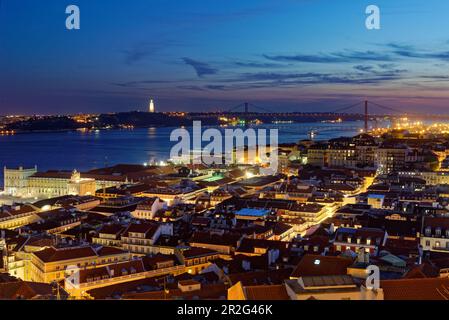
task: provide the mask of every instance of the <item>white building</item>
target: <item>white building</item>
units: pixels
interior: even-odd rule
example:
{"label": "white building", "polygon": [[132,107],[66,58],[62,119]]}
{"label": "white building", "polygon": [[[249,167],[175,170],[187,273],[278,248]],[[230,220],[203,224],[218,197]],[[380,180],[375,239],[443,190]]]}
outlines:
{"label": "white building", "polygon": [[156,196],[155,198],[151,198],[143,202],[139,203],[135,211],[131,213],[134,218],[141,219],[146,219],[150,220],[154,218],[157,212],[162,209],[166,208],[166,203],[158,198]]}
{"label": "white building", "polygon": [[6,194],[12,196],[16,197],[20,197],[25,196],[28,192],[28,178],[36,173],[37,173],[37,165],[33,168],[26,168],[22,167],[10,169],[4,166],[4,190]]}
{"label": "white building", "polygon": [[420,243],[424,251],[445,252],[447,253],[449,250],[449,218],[441,217],[426,217],[424,220],[422,234],[420,238]]}

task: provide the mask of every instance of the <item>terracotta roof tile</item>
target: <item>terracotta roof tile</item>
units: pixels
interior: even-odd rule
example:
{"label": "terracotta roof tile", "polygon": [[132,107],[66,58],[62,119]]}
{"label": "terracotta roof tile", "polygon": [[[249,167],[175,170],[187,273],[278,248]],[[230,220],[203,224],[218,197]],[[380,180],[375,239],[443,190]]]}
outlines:
{"label": "terracotta roof tile", "polygon": [[291,275],[291,278],[297,278],[305,276],[314,276],[347,275],[347,268],[353,263],[353,259],[337,256],[328,256],[314,255],[306,254],[301,260]]}
{"label": "terracotta roof tile", "polygon": [[381,287],[384,292],[384,299],[387,300],[449,300],[449,278],[426,278],[422,279],[411,279],[389,280],[381,281]]}
{"label": "terracotta roof tile", "polygon": [[287,293],[285,285],[265,285],[261,286],[257,286],[243,287],[246,294],[246,298],[249,300],[290,300],[290,299]]}

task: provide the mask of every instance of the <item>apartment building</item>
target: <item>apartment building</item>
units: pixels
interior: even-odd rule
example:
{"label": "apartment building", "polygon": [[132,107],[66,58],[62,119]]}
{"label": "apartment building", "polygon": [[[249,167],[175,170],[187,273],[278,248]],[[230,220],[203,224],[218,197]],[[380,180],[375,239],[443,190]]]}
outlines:
{"label": "apartment building", "polygon": [[423,221],[423,225],[422,232],[420,239],[420,243],[424,251],[443,252],[449,252],[449,218],[439,217],[425,217]]}
{"label": "apartment building", "polygon": [[52,247],[31,253],[30,274],[31,281],[38,282],[50,283],[54,281],[62,281],[67,275],[68,270],[73,270],[77,268],[84,269],[94,268],[103,265],[107,265],[130,260],[130,253],[116,248],[100,246],[80,246],[78,247],[58,248]]}

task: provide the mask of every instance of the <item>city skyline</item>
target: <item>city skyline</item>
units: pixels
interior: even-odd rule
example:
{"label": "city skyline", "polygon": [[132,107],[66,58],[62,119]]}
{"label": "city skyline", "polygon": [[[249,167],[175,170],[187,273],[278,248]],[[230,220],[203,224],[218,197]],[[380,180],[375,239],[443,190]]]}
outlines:
{"label": "city skyline", "polygon": [[[337,0],[198,0],[188,1],[146,0],[88,0],[66,1],[0,0],[0,300],[144,301],[146,310],[160,310],[164,317],[172,315],[206,319],[246,316],[287,319],[310,301],[368,301],[449,301],[449,74],[448,2],[413,0]],[[334,318],[340,312],[335,308],[320,308]],[[120,306],[128,314],[139,310]]]}
{"label": "city skyline", "polygon": [[449,5],[440,1],[398,1],[393,4],[383,0],[375,3],[381,10],[381,30],[365,29],[365,10],[370,1],[343,1],[336,3],[325,1],[250,1],[171,3],[160,1],[135,1],[125,6],[121,1],[77,1],[81,14],[81,29],[68,31],[64,28],[66,3],[3,0],[0,9],[0,86],[1,94],[0,107],[3,114],[63,114],[81,112],[114,112],[140,109],[146,110],[150,96],[156,102],[159,111],[209,111],[226,110],[244,101],[252,101],[262,106],[290,112],[331,111],[337,106],[366,98],[386,105],[413,111],[425,110],[434,113],[446,113],[449,77],[443,72],[449,61],[449,38],[444,31],[448,25],[445,15]]}

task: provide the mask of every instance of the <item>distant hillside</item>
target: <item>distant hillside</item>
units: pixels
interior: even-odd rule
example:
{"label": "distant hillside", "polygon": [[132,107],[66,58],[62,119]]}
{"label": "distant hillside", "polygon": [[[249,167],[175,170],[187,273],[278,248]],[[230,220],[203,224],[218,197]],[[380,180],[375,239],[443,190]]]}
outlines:
{"label": "distant hillside", "polygon": [[81,128],[93,129],[112,128],[119,128],[124,126],[143,127],[170,127],[191,126],[193,121],[200,119],[203,125],[220,125],[220,116],[224,116],[242,119],[246,119],[250,121],[258,120],[264,123],[271,123],[274,121],[289,121],[298,123],[305,122],[317,122],[327,120],[335,120],[340,118],[344,121],[359,120],[363,119],[362,115],[339,114],[323,113],[280,113],[272,114],[250,113],[246,114],[242,113],[228,113],[224,114],[214,113],[186,113],[182,115],[178,113],[153,113],[135,111],[131,112],[123,112],[111,114],[102,114],[87,123],[79,123],[68,116],[59,116],[37,117],[22,121],[15,122],[6,126],[7,130],[22,131],[50,131],[73,130]]}
{"label": "distant hillside", "polygon": [[23,131],[46,131],[69,130],[74,130],[79,128],[83,126],[72,119],[68,117],[62,116],[55,117],[33,118],[25,121],[14,122],[6,126],[8,130]]}

